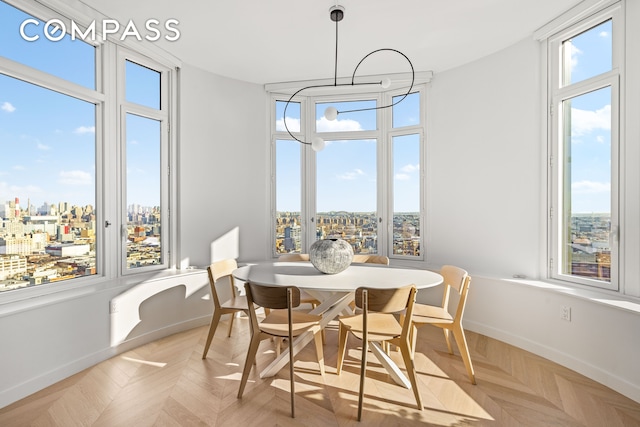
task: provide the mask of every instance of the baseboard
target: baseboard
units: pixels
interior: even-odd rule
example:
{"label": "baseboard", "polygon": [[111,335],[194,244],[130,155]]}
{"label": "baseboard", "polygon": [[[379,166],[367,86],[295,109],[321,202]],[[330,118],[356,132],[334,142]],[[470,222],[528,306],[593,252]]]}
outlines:
{"label": "baseboard", "polygon": [[507,331],[490,327],[478,322],[470,321],[465,321],[464,324],[465,329],[503,342],[525,350],[537,355],[545,358],[577,372],[612,389],[637,402],[640,403],[640,387],[595,365],[586,362],[576,357],[540,343],[518,336],[514,335]]}

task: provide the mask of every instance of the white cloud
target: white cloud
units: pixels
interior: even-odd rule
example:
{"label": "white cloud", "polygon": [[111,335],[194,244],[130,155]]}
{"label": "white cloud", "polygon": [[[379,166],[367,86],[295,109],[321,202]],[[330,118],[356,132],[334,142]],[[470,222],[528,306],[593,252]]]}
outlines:
{"label": "white cloud", "polygon": [[[300,130],[300,120],[291,117],[287,117],[286,122],[286,124],[290,132],[299,132]],[[284,123],[284,119],[282,118],[283,119],[278,119],[276,122],[276,130],[279,131],[286,132],[286,129]]]}
{"label": "white cloud", "polygon": [[571,189],[573,194],[592,194],[597,193],[610,192],[611,188],[610,183],[606,183],[598,182],[584,180],[582,181],[572,183]]}
{"label": "white cloud", "polygon": [[15,111],[16,109],[11,103],[4,101],[0,107],[0,109],[6,112],[11,113]]}
{"label": "white cloud", "polygon": [[400,170],[405,173],[409,173],[414,172],[419,170],[419,164],[408,164],[404,166],[400,169]]}
{"label": "white cloud", "polygon": [[590,133],[595,130],[611,130],[611,105],[606,105],[601,109],[593,111],[572,108],[571,116],[572,137],[578,137]]}
{"label": "white cloud", "polygon": [[92,179],[91,174],[83,171],[77,170],[72,171],[61,171],[59,175],[58,183],[68,185],[92,185]]}
{"label": "white cloud", "polygon": [[46,151],[51,149],[51,147],[41,143],[37,143],[37,148],[40,150]]}
{"label": "white cloud", "polygon": [[44,194],[42,188],[33,185],[21,186],[11,185],[4,181],[0,181],[0,200],[4,201],[7,200],[13,200],[17,195],[26,194],[31,196]]}
{"label": "white cloud", "polygon": [[11,169],[18,171],[22,171],[27,169],[22,165],[16,165]]}
{"label": "white cloud", "polygon": [[352,171],[343,173],[343,174],[338,175],[338,178],[344,180],[353,180],[360,176],[364,176],[366,174],[360,169],[355,169]]}
{"label": "white cloud", "polygon": [[609,37],[609,32],[605,31],[601,31],[599,34],[600,37],[605,38]]}
{"label": "white cloud", "polygon": [[399,173],[395,175],[395,180],[402,181],[406,181],[411,179],[409,175],[404,173]]}
{"label": "white cloud", "polygon": [[572,72],[578,65],[578,58],[583,52],[574,45],[570,43],[570,48],[571,68]]}
{"label": "white cloud", "polygon": [[74,133],[78,134],[95,133],[95,126],[91,126],[87,127],[85,126],[80,126],[74,130]]}

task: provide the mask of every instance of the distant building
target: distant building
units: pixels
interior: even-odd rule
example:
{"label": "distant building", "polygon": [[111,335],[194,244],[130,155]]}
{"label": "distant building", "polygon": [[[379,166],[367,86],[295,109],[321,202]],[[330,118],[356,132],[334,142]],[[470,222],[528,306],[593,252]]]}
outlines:
{"label": "distant building", "polygon": [[57,257],[69,257],[78,256],[86,254],[90,251],[90,244],[74,244],[70,243],[68,244],[60,244],[50,245],[45,248],[46,253],[52,256]]}
{"label": "distant building", "polygon": [[0,256],[0,280],[5,280],[10,277],[15,277],[27,273],[27,261],[25,257],[16,255],[9,255],[7,256]]}

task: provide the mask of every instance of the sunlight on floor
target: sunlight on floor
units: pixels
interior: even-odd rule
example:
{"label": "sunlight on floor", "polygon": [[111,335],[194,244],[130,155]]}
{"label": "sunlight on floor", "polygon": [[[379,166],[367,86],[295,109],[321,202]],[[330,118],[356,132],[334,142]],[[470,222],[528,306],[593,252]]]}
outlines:
{"label": "sunlight on floor", "polygon": [[167,364],[168,363],[156,362],[149,361],[137,359],[125,356],[122,356],[123,361],[124,360],[147,365],[161,368],[166,366]]}

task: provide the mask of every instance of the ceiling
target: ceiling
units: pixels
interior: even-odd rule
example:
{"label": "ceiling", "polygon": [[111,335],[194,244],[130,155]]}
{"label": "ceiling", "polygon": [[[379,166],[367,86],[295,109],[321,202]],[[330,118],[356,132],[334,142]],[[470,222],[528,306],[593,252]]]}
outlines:
{"label": "ceiling", "polygon": [[[86,4],[123,25],[132,18],[144,37],[144,22],[153,17],[162,23],[169,19],[177,19],[181,37],[173,43],[162,39],[154,43],[186,63],[220,75],[260,84],[326,78],[332,78],[334,74],[335,40],[335,23],[329,19],[329,10],[336,2],[329,0],[184,0],[81,0]],[[403,52],[412,62],[416,71],[432,71],[436,73],[459,66],[500,50],[532,35],[533,31],[582,1],[580,0],[341,0],[339,4],[345,8],[344,19],[339,23],[338,76],[350,76],[360,59],[375,49],[390,48]],[[390,52],[382,52],[367,59],[359,71],[358,75],[409,72],[408,63],[401,56]]]}

